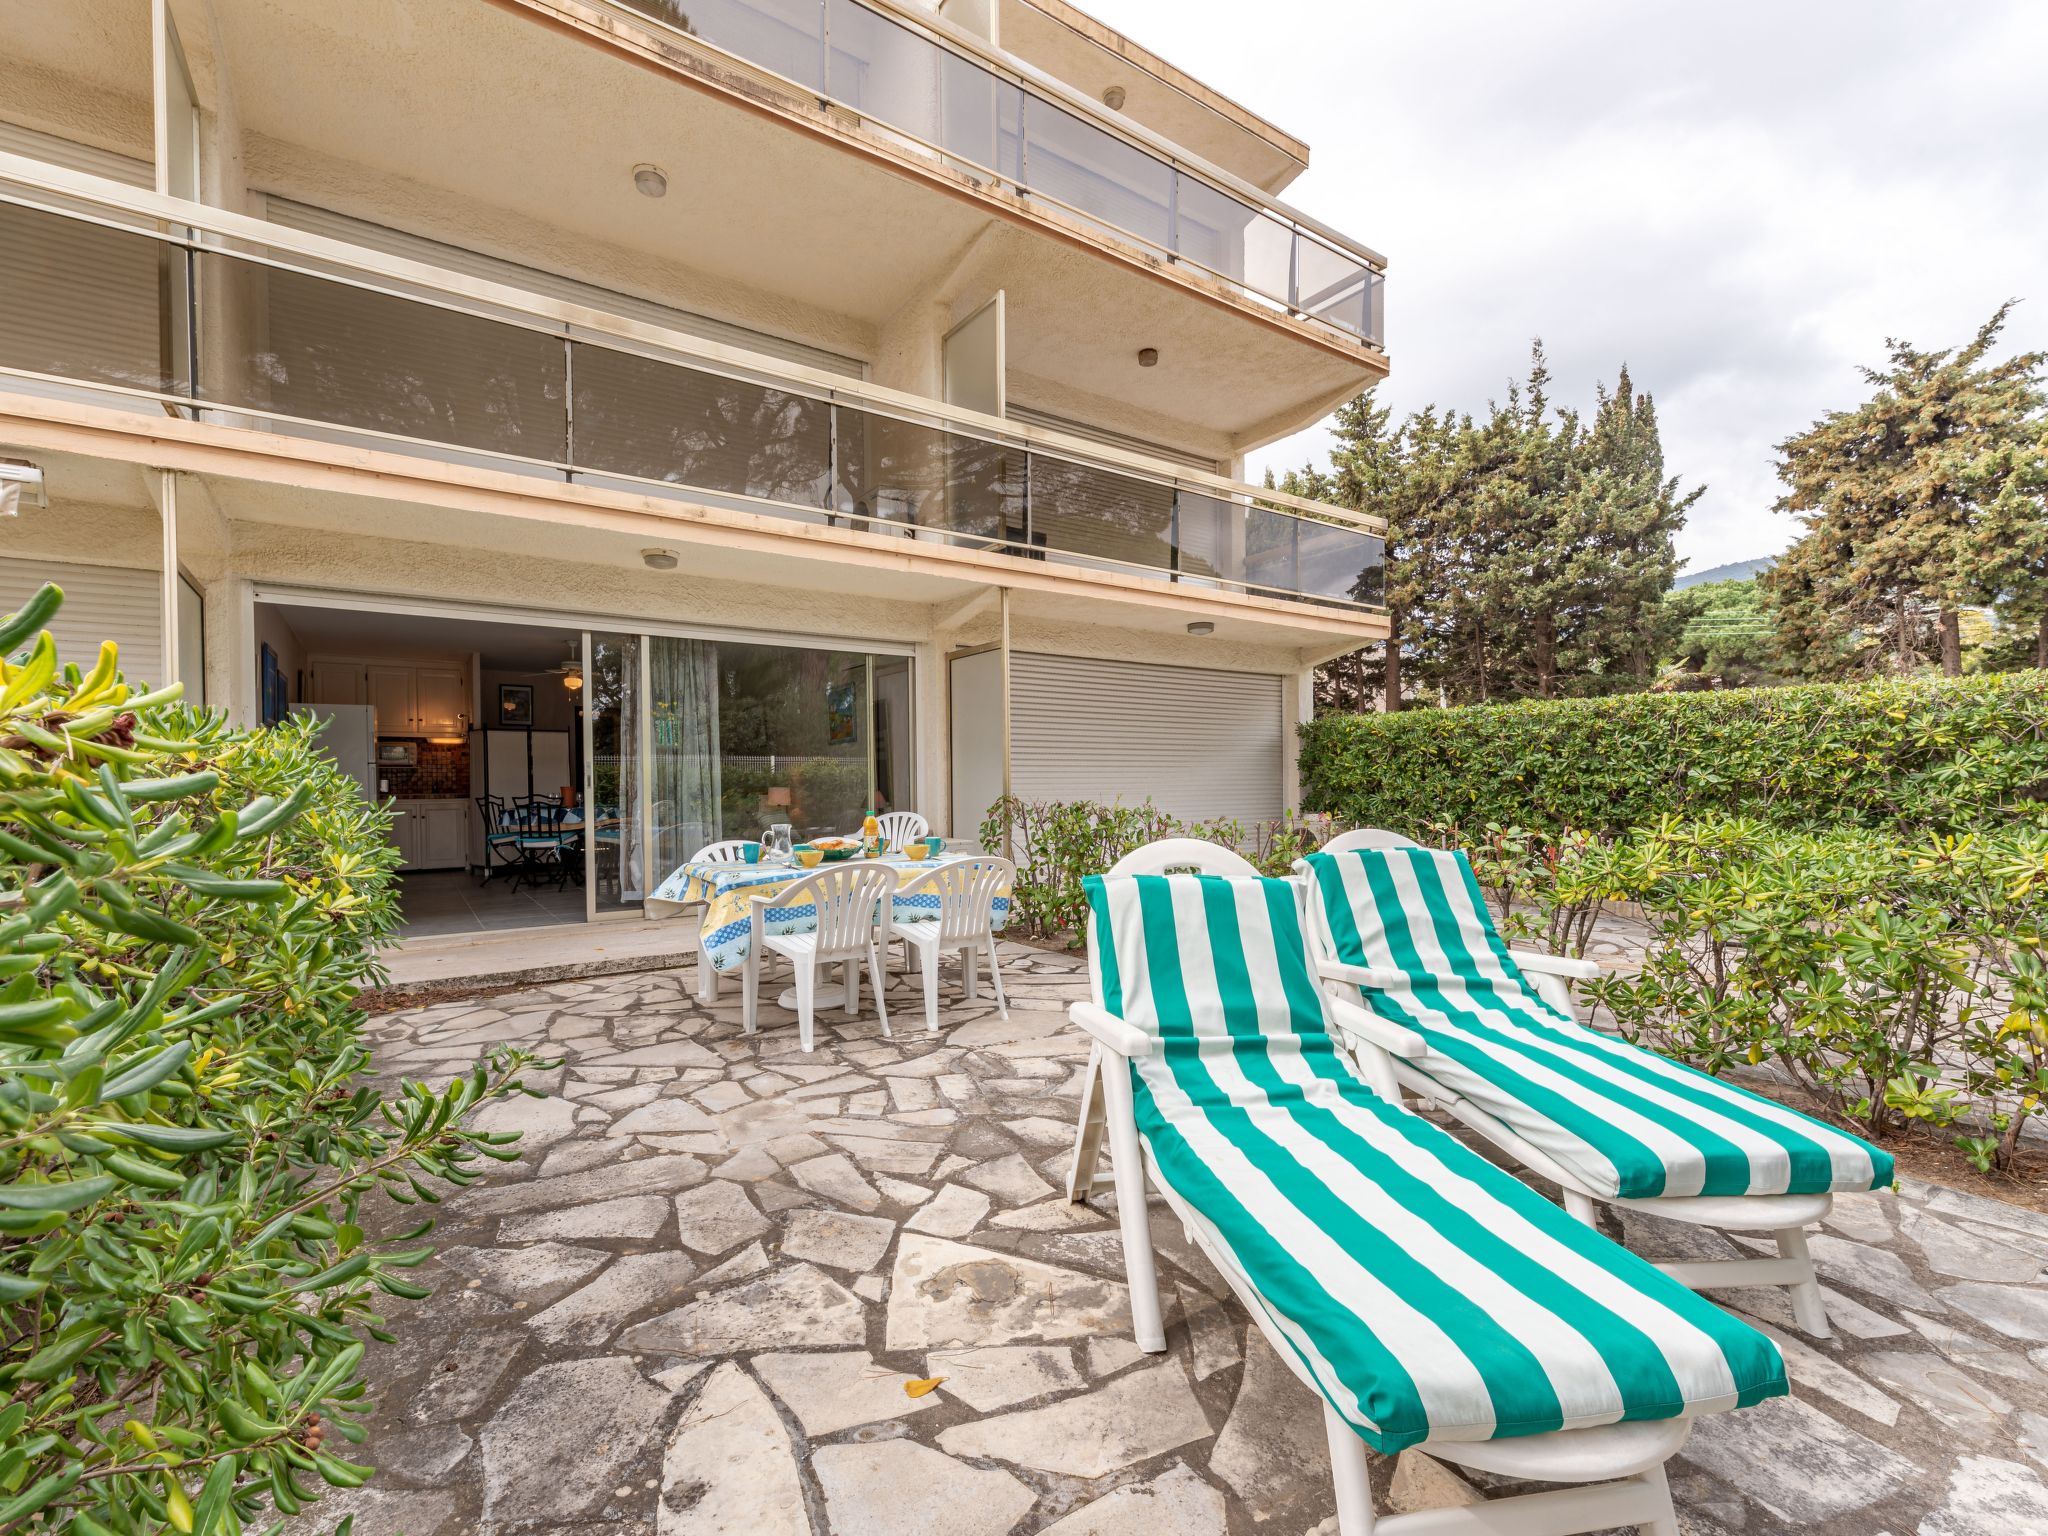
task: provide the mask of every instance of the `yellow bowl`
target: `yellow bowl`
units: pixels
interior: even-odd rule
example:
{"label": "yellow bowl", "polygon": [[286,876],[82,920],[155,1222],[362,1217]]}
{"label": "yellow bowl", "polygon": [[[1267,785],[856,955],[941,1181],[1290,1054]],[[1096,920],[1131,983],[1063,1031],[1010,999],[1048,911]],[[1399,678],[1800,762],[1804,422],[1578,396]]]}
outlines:
{"label": "yellow bowl", "polygon": [[910,861],[919,861],[925,859],[930,851],[929,846],[922,841],[909,843],[902,851]]}
{"label": "yellow bowl", "polygon": [[795,851],[795,857],[801,868],[812,869],[818,867],[823,859],[823,852],[815,847]]}

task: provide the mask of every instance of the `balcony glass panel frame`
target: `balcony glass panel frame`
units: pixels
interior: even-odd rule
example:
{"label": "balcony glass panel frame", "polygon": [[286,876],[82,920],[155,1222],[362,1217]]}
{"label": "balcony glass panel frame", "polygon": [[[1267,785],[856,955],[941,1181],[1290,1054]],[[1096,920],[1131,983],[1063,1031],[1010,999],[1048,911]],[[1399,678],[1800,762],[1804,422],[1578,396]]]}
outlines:
{"label": "balcony glass panel frame", "polygon": [[[143,242],[153,242],[174,289],[156,313],[160,344],[200,334],[188,368],[143,372],[81,356],[11,357],[0,326],[0,375],[113,392],[184,416],[335,441],[370,441],[437,458],[580,482],[614,483],[782,517],[1311,602],[1376,606],[1381,539],[1344,518],[1280,505],[1248,487],[1232,492],[1042,442],[1040,433],[971,429],[940,414],[925,419],[864,394],[618,338],[496,305],[255,251],[253,240],[146,229],[0,193],[0,247],[27,245],[54,220],[86,259],[98,241],[144,272]],[[146,336],[123,334],[117,352],[147,354]],[[49,304],[65,305],[60,273]]]}
{"label": "balcony glass panel frame", "polygon": [[610,0],[619,11],[691,36],[862,118],[872,129],[978,178],[1003,183],[1113,237],[1127,239],[1290,312],[1376,346],[1384,346],[1383,274],[1375,261],[1275,209],[1258,206],[1176,159],[1081,115],[1072,105],[1006,76],[940,38],[861,0],[713,0],[707,5],[679,0]]}

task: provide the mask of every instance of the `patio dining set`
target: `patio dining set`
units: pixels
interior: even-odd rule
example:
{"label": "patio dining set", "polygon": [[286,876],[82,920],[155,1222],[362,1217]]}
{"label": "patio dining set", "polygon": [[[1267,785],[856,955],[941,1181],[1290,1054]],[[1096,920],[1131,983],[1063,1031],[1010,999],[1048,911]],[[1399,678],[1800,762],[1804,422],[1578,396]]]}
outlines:
{"label": "patio dining set", "polygon": [[[943,954],[958,956],[965,1000],[977,1000],[980,967],[985,960],[999,1011],[1008,1018],[995,934],[1006,920],[1015,871],[1010,860],[973,853],[948,853],[916,812],[897,811],[876,818],[873,834],[820,840],[807,868],[800,849],[779,850],[773,841],[725,840],[701,848],[662,883],[646,904],[649,916],[695,913],[699,998],[716,1000],[720,976],[738,972],[743,982],[745,1032],[759,1030],[762,975],[773,960],[787,964],[792,982],[775,1000],[796,1014],[801,1049],[813,1050],[818,1009],[841,1007],[849,1019],[860,1014],[862,969],[866,970],[883,1033],[894,1034],[887,1012],[885,959],[898,945],[922,978],[926,1027],[936,1033],[940,1024],[939,962]],[[825,863],[822,845],[830,842],[840,861]]]}

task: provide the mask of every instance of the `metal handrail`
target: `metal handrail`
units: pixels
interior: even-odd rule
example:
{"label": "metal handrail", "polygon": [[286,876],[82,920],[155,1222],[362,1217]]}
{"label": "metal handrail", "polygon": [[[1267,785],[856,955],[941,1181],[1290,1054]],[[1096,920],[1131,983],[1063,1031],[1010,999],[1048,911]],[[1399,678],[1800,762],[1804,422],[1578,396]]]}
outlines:
{"label": "metal handrail", "polygon": [[[1294,512],[1314,520],[1382,534],[1385,520],[1282,491],[1263,488],[1021,421],[998,417],[701,338],[575,303],[162,194],[0,151],[0,201],[150,237],[186,248],[248,260],[552,335],[588,332],[640,352],[753,382],[764,382],[831,403],[851,404],[914,424],[950,429],[1166,485]],[[129,221],[92,215],[4,191],[8,185],[128,216]],[[244,243],[318,264],[308,267],[235,248]],[[169,228],[137,230],[134,219]]]}
{"label": "metal handrail", "polygon": [[[1064,111],[1080,115],[1088,126],[1111,136],[1177,174],[1187,175],[1221,194],[1249,204],[1255,215],[1270,218],[1289,236],[1307,241],[1384,279],[1386,256],[1139,124],[1112,113],[1072,87],[1000,51],[938,16],[908,10],[891,0],[853,0],[890,21]],[[1242,294],[1266,300],[1292,316],[1383,353],[1384,339],[1319,316],[1298,294],[1280,295],[1216,268],[1177,248],[1117,224],[1101,213],[1083,209],[1027,181],[976,161],[956,148],[935,144],[916,132],[693,33],[686,32],[624,0],[584,0],[612,20],[681,42],[689,50],[714,55],[752,76],[773,80],[801,99],[824,105],[883,131],[889,140],[908,142],[944,164],[952,164],[1070,214],[1177,264],[1202,272]]]}

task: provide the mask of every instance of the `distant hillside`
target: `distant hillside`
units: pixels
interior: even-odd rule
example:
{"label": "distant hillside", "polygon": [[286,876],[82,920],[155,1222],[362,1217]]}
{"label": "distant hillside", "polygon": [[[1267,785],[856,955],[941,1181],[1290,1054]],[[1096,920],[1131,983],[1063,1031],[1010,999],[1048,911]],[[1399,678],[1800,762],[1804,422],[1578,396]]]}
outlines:
{"label": "distant hillside", "polygon": [[1678,576],[1674,582],[1674,589],[1682,589],[1714,581],[1750,579],[1775,566],[1775,557],[1763,557],[1750,560],[1726,564],[1695,572],[1687,572]]}

